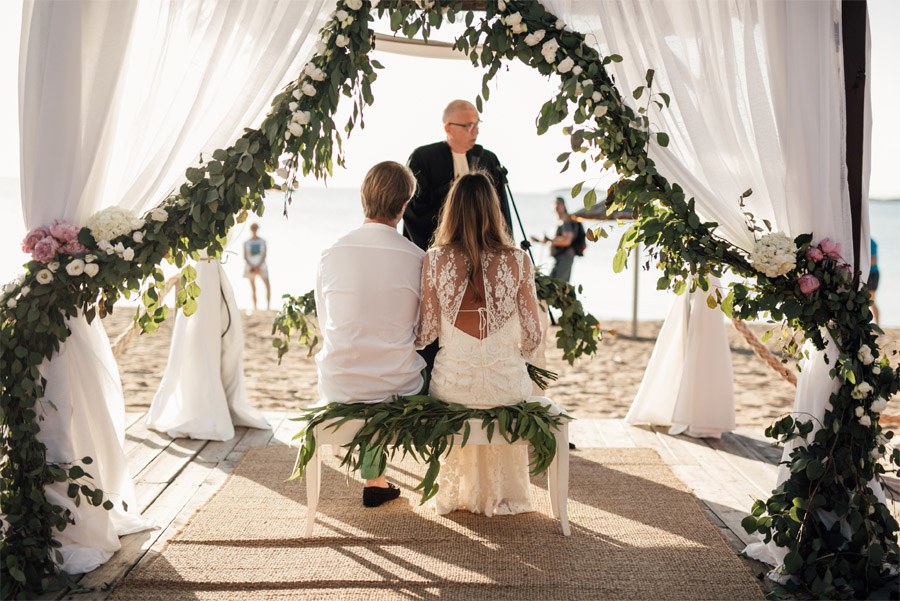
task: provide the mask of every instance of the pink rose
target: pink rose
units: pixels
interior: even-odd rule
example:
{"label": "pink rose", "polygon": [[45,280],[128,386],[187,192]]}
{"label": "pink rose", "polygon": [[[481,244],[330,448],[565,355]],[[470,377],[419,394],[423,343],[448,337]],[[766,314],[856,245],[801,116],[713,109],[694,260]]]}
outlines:
{"label": "pink rose", "polygon": [[809,295],[816,291],[820,286],[820,282],[817,277],[811,274],[805,274],[798,279],[798,283],[802,293],[805,295]]}
{"label": "pink rose", "polygon": [[809,247],[805,254],[805,258],[812,261],[817,262],[821,261],[824,257],[824,253],[820,249],[816,247]]}
{"label": "pink rose", "polygon": [[834,260],[841,260],[841,244],[833,241],[829,237],[821,241],[818,246],[827,257]]}
{"label": "pink rose", "polygon": [[35,244],[32,253],[32,258],[42,263],[47,263],[53,259],[54,259],[60,246],[59,242],[53,237],[48,235]]}
{"label": "pink rose", "polygon": [[63,220],[55,220],[49,225],[50,234],[63,244],[77,239],[78,234],[81,228]]}
{"label": "pink rose", "polygon": [[50,235],[49,229],[42,227],[37,227],[27,233],[22,243],[22,251],[26,253],[31,253],[38,242]]}
{"label": "pink rose", "polygon": [[69,255],[75,255],[85,253],[89,250],[76,239],[74,239],[65,243],[59,250],[59,252]]}

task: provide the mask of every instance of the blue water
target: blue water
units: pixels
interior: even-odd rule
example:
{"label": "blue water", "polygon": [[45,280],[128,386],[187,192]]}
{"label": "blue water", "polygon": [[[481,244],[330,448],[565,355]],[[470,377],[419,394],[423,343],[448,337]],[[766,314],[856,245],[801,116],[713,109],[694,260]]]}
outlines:
{"label": "blue water", "polygon": [[[326,189],[309,187],[298,191],[285,219],[282,214],[283,199],[280,193],[273,193],[267,198],[265,216],[256,220],[260,225],[259,235],[267,240],[269,269],[272,286],[273,307],[280,305],[280,296],[285,293],[298,294],[313,289],[319,253],[335,240],[361,223],[363,216],[357,191],[348,189]],[[571,280],[584,287],[583,300],[586,308],[602,320],[630,320],[633,300],[633,263],[622,273],[614,274],[611,266],[619,234],[610,223],[610,238],[589,245],[584,257],[576,259]],[[879,243],[879,265],[882,275],[877,300],[881,313],[881,325],[900,328],[900,202],[871,201],[870,208],[872,235]],[[6,282],[22,271],[21,266],[27,259],[20,249],[20,242],[24,234],[16,180],[0,180],[0,207],[4,218],[0,222],[0,282]],[[551,234],[555,226],[552,194],[513,193],[526,232],[530,235]],[[671,303],[672,295],[655,290],[659,274],[653,269],[639,272],[638,295],[638,315],[640,319],[659,320],[664,318]],[[235,228],[225,263],[225,270],[234,285],[239,306],[248,308],[252,305],[249,286],[242,277],[241,243],[248,237],[251,219]],[[536,244],[533,250],[536,263],[548,270],[552,264],[545,247]]]}

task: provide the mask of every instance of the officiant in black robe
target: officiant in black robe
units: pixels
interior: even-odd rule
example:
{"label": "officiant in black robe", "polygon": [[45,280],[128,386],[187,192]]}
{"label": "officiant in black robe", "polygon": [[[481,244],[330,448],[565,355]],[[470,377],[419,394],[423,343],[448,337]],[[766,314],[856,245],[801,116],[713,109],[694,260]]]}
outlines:
{"label": "officiant in black robe", "polygon": [[403,219],[403,235],[426,251],[437,226],[440,211],[452,183],[459,175],[478,170],[485,171],[492,177],[501,206],[501,210],[507,224],[508,231],[512,234],[512,225],[507,194],[505,188],[505,173],[496,155],[476,143],[480,121],[478,111],[470,102],[456,99],[445,108],[443,119],[447,140],[415,148],[409,159],[408,165],[417,179],[417,190],[405,211]]}

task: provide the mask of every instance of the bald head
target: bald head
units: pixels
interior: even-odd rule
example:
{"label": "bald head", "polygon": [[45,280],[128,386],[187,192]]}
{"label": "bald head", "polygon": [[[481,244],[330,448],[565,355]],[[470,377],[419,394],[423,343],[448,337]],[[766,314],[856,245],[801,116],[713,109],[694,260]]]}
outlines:
{"label": "bald head", "polygon": [[443,112],[443,126],[447,136],[447,142],[454,153],[466,153],[475,145],[479,131],[478,126],[480,122],[479,114],[475,106],[467,101],[458,99],[449,103]]}
{"label": "bald head", "polygon": [[457,120],[455,118],[456,113],[461,112],[469,112],[473,111],[477,113],[476,107],[471,103],[465,100],[457,99],[450,102],[443,111],[443,123],[446,123]]}

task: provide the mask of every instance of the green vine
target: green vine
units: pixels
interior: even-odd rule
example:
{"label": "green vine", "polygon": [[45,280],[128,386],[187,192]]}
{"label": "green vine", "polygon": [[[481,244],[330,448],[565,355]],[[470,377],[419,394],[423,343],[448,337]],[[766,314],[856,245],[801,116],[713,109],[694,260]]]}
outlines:
{"label": "green vine", "polygon": [[289,294],[283,295],[284,302],[281,309],[274,319],[272,328],[273,346],[277,349],[279,366],[283,357],[289,350],[291,342],[296,335],[298,343],[307,347],[307,357],[311,357],[315,348],[319,341],[317,324],[307,318],[316,316],[314,290],[303,295],[295,297]]}
{"label": "green vine", "polygon": [[[536,122],[540,134],[572,115],[575,124],[565,130],[573,150],[559,158],[564,168],[615,167],[620,179],[609,189],[610,210],[630,209],[636,220],[622,239],[613,267],[621,270],[628,253],[642,242],[662,273],[659,288],[710,291],[709,303],[741,318],[770,317],[801,330],[819,348],[825,348],[826,331],[839,347],[832,374],[841,382],[820,425],[795,415],[778,422],[769,434],[806,440],[790,456],[791,477],[752,511],[755,529],[790,551],[784,567],[796,590],[820,597],[866,597],[888,591],[900,560],[897,543],[898,523],[866,486],[887,471],[878,458],[890,446],[877,418],[900,385],[900,371],[891,368],[878,348],[866,287],[856,288],[839,260],[807,260],[812,238],[797,237],[795,266],[768,277],[752,260],[753,253],[729,244],[715,235],[716,223],[700,221],[684,189],[660,176],[646,150],[651,141],[663,147],[669,142],[665,132],[650,133],[647,104],[636,112],[625,103],[604,66],[622,57],[601,55],[536,1],[490,1],[481,17],[465,12],[466,29],[454,43],[485,71],[478,109],[489,96],[488,83],[506,60],[519,60],[543,74],[561,77],[560,92],[543,106]],[[95,240],[89,227],[79,231],[77,243],[55,260],[30,260],[22,277],[6,286],[0,304],[0,461],[0,502],[7,521],[0,543],[0,593],[5,599],[43,592],[69,581],[57,567],[53,531],[65,528],[72,516],[47,500],[42,487],[51,482],[69,482],[69,494],[106,505],[103,493],[77,481],[88,476],[73,467],[46,463],[46,448],[38,439],[37,405],[43,398],[45,384],[37,367],[68,339],[67,317],[107,315],[119,297],[139,292],[145,309],[135,318],[146,331],[157,327],[167,313],[158,296],[164,282],[158,264],[167,259],[182,268],[202,251],[217,257],[228,229],[251,211],[261,214],[263,193],[275,184],[268,173],[276,173],[289,200],[301,174],[327,179],[334,163],[344,165],[342,135],[332,119],[342,94],[354,102],[344,134],[364,125],[363,108],[373,102],[371,86],[381,65],[368,57],[373,47],[372,8],[390,16],[391,29],[410,37],[455,20],[464,10],[461,0],[418,0],[418,6],[406,1],[342,0],[322,31],[316,53],[298,80],[291,83],[273,100],[272,109],[258,130],[249,129],[229,148],[219,150],[186,171],[186,183],[131,230],[110,240]],[[552,292],[571,308],[573,345],[562,344],[567,360],[592,351],[593,325],[583,320],[568,293]],[[632,96],[665,107],[669,97],[653,90],[653,70]],[[707,279],[727,270],[747,279],[726,292],[711,290]],[[199,293],[187,268],[178,305],[190,314]],[[889,456],[893,472],[900,462],[896,448]],[[806,275],[815,277],[819,288],[811,290]],[[832,526],[822,518],[824,511],[837,520]],[[852,533],[848,539],[839,532],[844,523]],[[585,197],[593,203],[597,193],[591,189]],[[421,448],[432,455],[442,447]]]}
{"label": "green vine", "polygon": [[565,420],[571,419],[567,414],[553,413],[552,408],[537,402],[526,402],[488,409],[475,409],[457,404],[446,403],[426,395],[395,397],[392,401],[372,404],[362,403],[349,404],[331,403],[324,406],[311,408],[294,420],[305,423],[293,440],[301,440],[292,480],[302,476],[317,447],[314,430],[317,425],[334,420],[327,428],[339,429],[347,421],[359,419],[365,422],[345,447],[347,451],[340,465],[355,470],[359,468],[359,449],[380,455],[380,468],[384,469],[388,460],[400,453],[402,459],[408,456],[428,466],[422,481],[415,489],[422,492],[421,503],[425,502],[438,492],[437,478],[440,468],[440,459],[452,450],[455,434],[462,433],[461,447],[465,445],[472,433],[468,420],[480,420],[490,442],[496,430],[508,443],[524,440],[531,444],[531,475],[538,475],[547,469],[555,458],[556,440],[553,432],[561,427]]}

